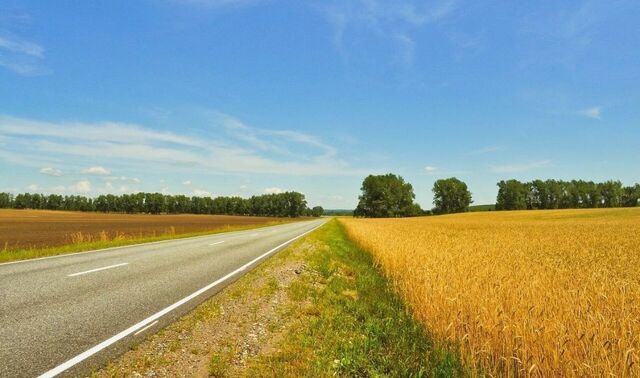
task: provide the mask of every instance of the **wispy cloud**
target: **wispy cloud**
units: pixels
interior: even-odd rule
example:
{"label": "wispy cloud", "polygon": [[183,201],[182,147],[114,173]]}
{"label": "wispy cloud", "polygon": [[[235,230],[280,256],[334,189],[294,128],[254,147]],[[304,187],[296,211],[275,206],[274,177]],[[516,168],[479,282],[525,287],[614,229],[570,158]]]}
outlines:
{"label": "wispy cloud", "polygon": [[77,182],[70,186],[67,190],[72,193],[82,194],[86,194],[91,192],[92,190],[92,183],[86,180],[82,180]]}
{"label": "wispy cloud", "polygon": [[44,53],[44,48],[37,44],[32,42],[13,39],[8,39],[10,38],[0,36],[0,49],[4,49],[12,52],[31,56],[39,58],[42,58]]}
{"label": "wispy cloud", "polygon": [[447,176],[463,175],[467,173],[467,171],[457,170],[445,169],[431,165],[424,166],[424,170],[427,175],[436,176],[440,177]]}
{"label": "wispy cloud", "polygon": [[142,172],[152,169],[175,172],[182,172],[189,169],[210,174],[238,173],[271,174],[294,176],[318,176],[362,175],[362,171],[354,169],[347,163],[338,158],[336,149],[315,136],[289,130],[272,130],[249,127],[231,116],[211,120],[211,127],[205,130],[191,130],[192,135],[160,131],[139,125],[111,122],[86,123],[78,122],[46,122],[0,115],[0,135],[7,143],[0,155],[0,159],[26,163],[47,166],[47,162],[54,160],[73,167],[80,157],[95,165],[90,169],[85,169],[84,174],[110,175],[108,170],[101,165],[136,167]]}
{"label": "wispy cloud", "polygon": [[286,130],[274,130],[262,129],[248,126],[236,118],[220,112],[214,112],[214,114],[219,120],[229,135],[261,151],[272,152],[287,155],[298,154],[299,151],[292,151],[292,144],[297,145],[301,145],[304,149],[311,148],[316,149],[321,152],[322,156],[329,158],[336,155],[336,149],[320,140],[318,137],[296,131]]}
{"label": "wispy cloud", "polygon": [[59,169],[51,167],[42,167],[44,168],[40,169],[40,173],[45,175],[57,177],[63,176],[63,172]]}
{"label": "wispy cloud", "polygon": [[278,187],[268,187],[270,188],[265,188],[264,191],[265,194],[277,194],[284,193],[286,190],[283,189]]}
{"label": "wispy cloud", "polygon": [[212,193],[209,191],[202,189],[195,189],[192,191],[192,195],[198,197],[208,197],[212,196]]}
{"label": "wispy cloud", "polygon": [[510,164],[490,166],[490,170],[495,173],[518,173],[547,167],[551,165],[551,160],[538,160],[540,161],[535,161],[524,163]]}
{"label": "wispy cloud", "polygon": [[0,35],[0,66],[8,69],[18,74],[25,76],[33,76],[43,74],[48,71],[41,66],[40,62],[44,56],[44,48],[40,45],[36,43],[4,35]]}
{"label": "wispy cloud", "polygon": [[578,113],[581,115],[590,118],[598,120],[602,120],[602,108],[599,106],[595,106],[583,110]]}
{"label": "wispy cloud", "polygon": [[406,65],[412,64],[416,46],[415,38],[412,36],[415,30],[425,25],[439,21],[453,13],[458,6],[458,2],[454,0],[439,0],[427,2],[402,0],[398,1],[382,0],[340,0],[326,4],[320,8],[333,30],[335,45],[343,54],[347,54],[345,39],[350,37],[352,32],[366,32],[396,44],[399,60]]}
{"label": "wispy cloud", "polygon": [[478,155],[491,153],[495,152],[502,151],[504,148],[500,146],[488,146],[473,150],[468,153],[468,155]]}
{"label": "wispy cloud", "polygon": [[111,171],[101,166],[94,166],[82,170],[82,173],[86,174],[95,175],[108,175],[112,172]]}

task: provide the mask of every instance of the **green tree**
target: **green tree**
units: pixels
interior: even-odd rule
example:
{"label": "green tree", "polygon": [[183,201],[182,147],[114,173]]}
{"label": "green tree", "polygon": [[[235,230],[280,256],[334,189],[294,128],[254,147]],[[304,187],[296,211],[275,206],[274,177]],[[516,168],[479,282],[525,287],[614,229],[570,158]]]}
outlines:
{"label": "green tree", "polygon": [[467,212],[472,201],[472,197],[471,193],[468,189],[466,183],[454,177],[438,180],[434,183],[433,190],[433,202],[435,206],[434,212],[438,214],[445,214],[463,212]]}
{"label": "green tree", "polygon": [[316,206],[311,209],[311,216],[316,217],[321,217],[323,214],[324,216],[324,210],[322,206]]}
{"label": "green tree", "polygon": [[420,207],[414,204],[415,195],[411,183],[406,183],[402,177],[392,174],[385,175],[370,175],[364,179],[361,189],[362,193],[359,197],[359,203],[354,213],[355,216],[372,217],[401,217],[417,215],[415,210]]}
{"label": "green tree", "polygon": [[502,180],[497,185],[499,189],[496,202],[496,210],[522,210],[527,209],[527,198],[534,198],[528,201],[532,204],[540,205],[543,203],[547,204],[547,187],[545,183],[543,187],[540,182],[536,182],[536,190],[531,192],[535,195],[530,196],[530,191],[527,185],[517,180],[512,179],[506,181]]}
{"label": "green tree", "polygon": [[610,180],[600,184],[600,190],[602,197],[603,207],[619,207],[621,204],[623,195],[623,191],[622,182]]}
{"label": "green tree", "polygon": [[3,192],[1,193],[0,194],[0,208],[12,208],[13,206],[13,195],[10,193]]}
{"label": "green tree", "polygon": [[637,207],[640,200],[640,184],[636,184],[635,186],[628,186],[623,189],[622,206],[629,207]]}

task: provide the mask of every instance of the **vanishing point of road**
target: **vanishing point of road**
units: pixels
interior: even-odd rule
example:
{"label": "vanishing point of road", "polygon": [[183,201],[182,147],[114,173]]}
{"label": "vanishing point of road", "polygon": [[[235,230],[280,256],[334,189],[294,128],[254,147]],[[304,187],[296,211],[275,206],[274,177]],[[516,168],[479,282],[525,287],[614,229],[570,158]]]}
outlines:
{"label": "vanishing point of road", "polygon": [[277,251],[323,224],[326,220],[314,220],[243,231],[180,239],[39,259],[0,264],[0,377],[42,377],[86,375],[141,340],[150,332],[154,332],[178,318]]}

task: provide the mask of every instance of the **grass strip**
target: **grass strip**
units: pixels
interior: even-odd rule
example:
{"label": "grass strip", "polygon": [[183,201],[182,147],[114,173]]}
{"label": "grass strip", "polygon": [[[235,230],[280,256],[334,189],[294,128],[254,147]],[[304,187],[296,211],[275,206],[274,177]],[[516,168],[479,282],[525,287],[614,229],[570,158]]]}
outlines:
{"label": "grass strip", "polygon": [[466,375],[457,355],[449,350],[437,349],[429,335],[420,324],[414,321],[389,282],[374,265],[371,255],[361,250],[348,240],[342,225],[334,220],[310,236],[318,245],[304,257],[309,269],[300,279],[289,286],[289,296],[294,302],[289,310],[295,319],[289,331],[280,344],[276,353],[261,356],[248,365],[245,376],[294,376],[317,377],[349,376],[370,377],[453,377]]}
{"label": "grass strip", "polygon": [[268,377],[457,377],[470,375],[463,369],[455,348],[443,349],[436,347],[429,333],[413,319],[390,283],[375,266],[371,256],[348,240],[342,225],[335,219],[319,229],[297,241],[233,283],[186,315],[136,346],[101,370],[94,372],[93,377],[157,376]]}

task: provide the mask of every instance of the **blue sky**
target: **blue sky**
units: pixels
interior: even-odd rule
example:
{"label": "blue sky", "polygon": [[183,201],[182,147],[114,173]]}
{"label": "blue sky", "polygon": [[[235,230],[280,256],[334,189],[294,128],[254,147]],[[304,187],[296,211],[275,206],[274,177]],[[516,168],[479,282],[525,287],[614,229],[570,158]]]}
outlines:
{"label": "blue sky", "polygon": [[431,188],[435,179],[454,176],[467,181],[476,203],[493,203],[498,180],[510,178],[618,179],[628,184],[640,181],[640,4],[636,1],[543,1],[529,2],[446,0],[424,1],[344,0],[335,1],[235,0],[166,0],[77,2],[9,1],[0,3],[0,191],[85,194],[155,191],[199,195],[249,195],[293,189],[305,193],[311,205],[339,208],[354,208],[363,177],[370,173],[397,172],[414,185],[419,204],[431,208]]}

